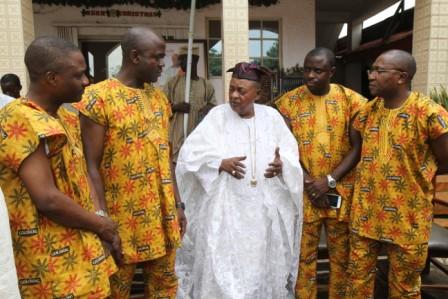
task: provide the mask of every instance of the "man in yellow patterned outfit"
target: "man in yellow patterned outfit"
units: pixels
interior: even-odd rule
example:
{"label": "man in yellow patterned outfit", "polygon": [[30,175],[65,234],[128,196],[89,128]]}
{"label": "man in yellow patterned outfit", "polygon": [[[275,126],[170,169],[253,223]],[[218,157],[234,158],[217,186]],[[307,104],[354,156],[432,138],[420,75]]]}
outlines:
{"label": "man in yellow patterned outfit", "polygon": [[132,281],[137,264],[142,264],[144,273],[146,298],[175,298],[177,287],[177,278],[174,271],[175,251],[181,241],[181,233],[185,232],[186,222],[172,177],[168,132],[171,113],[170,105],[164,94],[150,83],[156,82],[162,70],[165,53],[165,43],[148,28],[131,28],[123,38],[121,44],[123,54],[122,67],[116,78],[109,79],[87,88],[82,100],[76,107],[80,112],[82,137],[89,171],[103,207],[118,224],[123,248],[124,262],[117,273],[111,278],[112,298],[129,298]]}
{"label": "man in yellow patterned outfit", "polygon": [[415,59],[409,53],[399,50],[391,50],[379,56],[369,71],[370,91],[376,98],[361,109],[354,123],[355,129],[359,131],[363,140],[361,160],[357,169],[357,182],[355,186],[351,220],[349,279],[347,290],[347,298],[373,298],[376,259],[381,246],[385,248],[389,258],[389,298],[420,298],[420,273],[425,265],[433,213],[433,191],[432,180],[437,172],[442,173],[448,171],[448,114],[442,107],[423,95],[409,90],[411,81],[416,71]]}
{"label": "man in yellow patterned outfit", "polygon": [[39,38],[32,42],[25,54],[25,61],[30,77],[30,87],[26,98],[19,98],[3,108],[0,113],[0,180],[8,208],[19,285],[22,298],[104,298],[110,295],[109,276],[116,272],[116,266],[103,248],[101,240],[114,244],[113,249],[119,250],[119,239],[116,224],[107,218],[96,215],[95,211],[98,206],[90,189],[82,149],[73,126],[69,120],[74,118],[60,105],[79,100],[88,81],[85,75],[86,66],[82,54],[74,45],[57,38]]}
{"label": "man in yellow patterned outfit", "polygon": [[[287,93],[276,102],[277,107],[290,125],[292,131],[298,141],[301,160],[305,175],[304,221],[303,226],[298,279],[296,286],[296,297],[301,299],[316,298],[317,294],[316,278],[317,256],[321,228],[324,224],[326,231],[330,265],[329,298],[342,298],[345,290],[345,274],[348,257],[348,225],[354,177],[350,171],[358,161],[361,147],[359,135],[355,135],[351,125],[352,120],[365,102],[363,97],[351,90],[340,85],[329,83],[335,71],[335,58],[333,53],[325,48],[316,48],[308,53],[304,62],[306,84]],[[342,198],[341,206],[337,209],[330,207],[326,193],[339,194]]]}

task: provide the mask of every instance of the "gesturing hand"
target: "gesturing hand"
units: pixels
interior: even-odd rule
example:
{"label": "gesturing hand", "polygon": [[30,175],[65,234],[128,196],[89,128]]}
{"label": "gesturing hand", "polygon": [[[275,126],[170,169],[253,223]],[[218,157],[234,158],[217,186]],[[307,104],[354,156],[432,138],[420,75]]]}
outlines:
{"label": "gesturing hand", "polygon": [[225,171],[234,177],[238,179],[240,179],[244,178],[245,172],[245,167],[246,167],[241,161],[245,160],[247,156],[242,156],[240,157],[236,157],[225,159],[223,159],[220,166],[219,171]]}
{"label": "gesturing hand", "polygon": [[273,161],[274,162],[269,163],[269,167],[265,170],[265,172],[264,176],[267,178],[271,178],[276,176],[282,174],[282,163],[279,152],[279,147],[277,147],[275,151],[275,157]]}

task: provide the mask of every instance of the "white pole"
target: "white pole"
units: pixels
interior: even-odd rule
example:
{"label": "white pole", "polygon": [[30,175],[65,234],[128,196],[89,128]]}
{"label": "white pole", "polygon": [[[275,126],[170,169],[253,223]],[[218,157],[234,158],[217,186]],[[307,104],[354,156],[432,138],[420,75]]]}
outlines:
{"label": "white pole", "polygon": [[[187,64],[186,76],[185,95],[185,102],[188,103],[190,102],[190,97],[191,75],[192,53],[194,30],[194,23],[196,3],[196,0],[192,0],[191,2],[190,15],[189,24],[188,41]],[[187,112],[184,116],[184,140],[187,136],[188,122],[188,115]]]}

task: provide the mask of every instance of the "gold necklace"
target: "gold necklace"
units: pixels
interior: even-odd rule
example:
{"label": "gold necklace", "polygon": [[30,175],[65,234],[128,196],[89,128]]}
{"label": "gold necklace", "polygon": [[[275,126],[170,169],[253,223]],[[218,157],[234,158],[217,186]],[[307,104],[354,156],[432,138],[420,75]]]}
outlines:
{"label": "gold necklace", "polygon": [[249,140],[251,159],[251,173],[252,177],[250,181],[251,188],[252,187],[256,187],[257,183],[256,176],[256,128],[255,119],[255,115],[254,113],[253,120],[253,128],[254,132],[253,136],[254,140],[252,145],[252,141],[251,130],[250,126],[248,126],[249,132]]}

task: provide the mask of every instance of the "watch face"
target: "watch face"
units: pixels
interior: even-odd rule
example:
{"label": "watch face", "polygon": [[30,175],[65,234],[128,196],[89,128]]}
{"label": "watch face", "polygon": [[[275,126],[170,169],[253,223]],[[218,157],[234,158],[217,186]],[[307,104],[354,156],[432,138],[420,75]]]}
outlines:
{"label": "watch face", "polygon": [[331,188],[335,188],[336,186],[336,181],[333,180],[329,182],[330,189]]}

